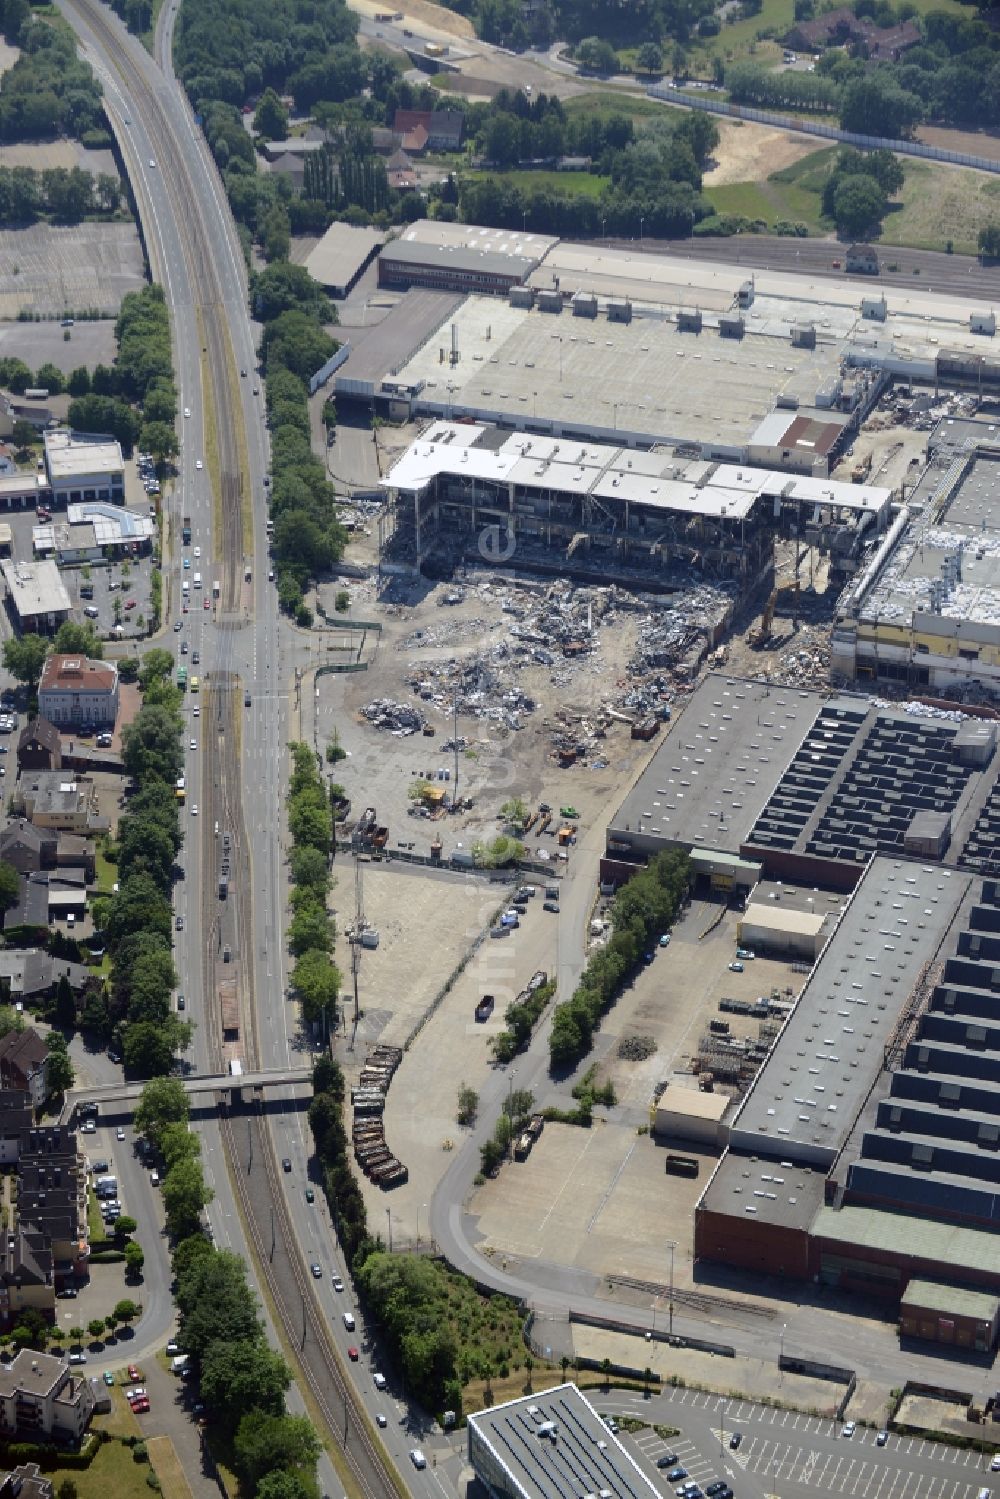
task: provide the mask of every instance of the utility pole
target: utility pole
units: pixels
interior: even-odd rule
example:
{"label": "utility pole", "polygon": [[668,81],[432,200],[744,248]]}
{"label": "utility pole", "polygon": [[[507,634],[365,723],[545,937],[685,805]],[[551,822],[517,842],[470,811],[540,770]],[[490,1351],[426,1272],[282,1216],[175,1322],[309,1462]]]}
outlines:
{"label": "utility pole", "polygon": [[355,853],[355,912],[352,945],[351,964],[354,1001],[354,1026],[348,1049],[353,1050],[354,1040],[359,1022],[359,974],[362,948],[361,937],[364,926],[363,895],[363,880],[360,859]]}
{"label": "utility pole", "polygon": [[670,1276],[669,1299],[669,1319],[668,1336],[672,1341],[673,1333],[674,1297],[674,1262],[675,1242],[672,1240],[669,1246],[670,1250]]}
{"label": "utility pole", "polygon": [[459,765],[458,728],[458,688],[457,683],[454,700],[453,742],[454,750],[454,773],[453,806],[457,812],[458,804]]}

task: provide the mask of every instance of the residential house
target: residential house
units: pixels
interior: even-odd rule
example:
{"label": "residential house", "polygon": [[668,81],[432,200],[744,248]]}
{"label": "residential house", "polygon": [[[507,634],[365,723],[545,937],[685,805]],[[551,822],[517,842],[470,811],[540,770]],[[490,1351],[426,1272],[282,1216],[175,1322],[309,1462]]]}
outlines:
{"label": "residential house", "polygon": [[51,1250],[53,1279],[58,1283],[86,1275],[89,1255],[87,1208],[87,1180],[85,1159],[78,1151],[75,1131],[64,1125],[31,1129],[22,1136],[19,1149],[18,1172],[19,1176],[18,1215],[21,1226],[43,1235]]}
{"label": "residential house", "polygon": [[28,1092],[34,1108],[39,1109],[47,1097],[47,1070],[48,1050],[46,1044],[33,1028],[29,1027],[21,1031],[10,1031],[0,1039],[0,1089]]}
{"label": "residential house", "polygon": [[3,930],[5,935],[16,933],[32,933],[34,941],[43,941],[49,930],[49,890],[47,873],[33,873],[19,876],[19,895],[17,903],[5,911],[3,918]]}
{"label": "residential house", "polygon": [[891,28],[880,28],[869,18],[859,17],[847,6],[826,11],[810,20],[798,22],[785,36],[784,45],[805,51],[818,52],[831,45],[845,45],[852,43],[859,45],[872,61],[896,61],[923,39],[921,29],[915,21],[909,20]]}
{"label": "residential house", "polygon": [[24,949],[0,948],[0,1002],[15,1003],[30,1003],[53,997],[61,981],[65,976],[74,994],[80,994],[95,977],[95,971],[85,965],[58,958],[41,949]]}
{"label": "residential house", "polygon": [[46,659],[38,689],[39,714],[57,726],[113,726],[117,718],[119,705],[119,680],[117,667],[112,662],[92,661],[84,657],[55,653]]}
{"label": "residential house", "polygon": [[18,809],[36,826],[80,834],[84,834],[96,824],[97,813],[96,792],[91,782],[68,771],[47,771],[41,770],[21,777],[13,797]]}
{"label": "residential house", "polygon": [[27,722],[19,735],[17,753],[18,764],[21,769],[60,769],[62,762],[61,740],[58,729],[45,717],[36,717]]}
{"label": "residential house", "polygon": [[29,1308],[51,1315],[55,1312],[55,1287],[51,1249],[42,1231],[16,1222],[11,1228],[0,1232],[0,1325],[8,1329],[16,1324],[21,1313]]}
{"label": "residential house", "polygon": [[376,153],[387,156],[391,155],[401,146],[402,138],[398,132],[388,127],[380,126],[374,126],[371,130],[372,148]]}
{"label": "residential house", "polygon": [[300,192],[304,187],[305,175],[305,162],[303,156],[287,152],[275,158],[270,165],[270,171],[289,180]]}
{"label": "residential house", "polygon": [[0,835],[0,859],[11,864],[23,875],[61,869],[84,868],[89,882],[95,878],[95,851],[93,843],[88,839],[79,835],[39,826],[23,818],[15,818]]}
{"label": "residential house", "polygon": [[8,1366],[0,1366],[0,1432],[25,1439],[63,1438],[78,1441],[83,1436],[94,1409],[94,1395],[87,1378],[74,1375],[61,1358],[23,1348]]}
{"label": "residential house", "polygon": [[23,1464],[14,1469],[4,1472],[0,1471],[0,1499],[54,1499],[54,1490],[52,1481],[41,1474],[37,1462]]}
{"label": "residential house", "polygon": [[399,149],[386,161],[386,169],[389,185],[396,190],[404,190],[415,189],[419,184],[419,178],[412,161],[404,150]]}
{"label": "residential house", "polygon": [[[457,151],[461,149],[464,130],[464,114],[457,110],[418,110],[396,109],[392,128],[400,136],[403,148],[412,154],[428,148],[433,151]],[[425,137],[415,134],[420,128],[426,133]],[[410,144],[423,138],[423,144]]]}
{"label": "residential house", "polygon": [[16,1165],[19,1157],[21,1138],[25,1131],[30,1130],[34,1122],[34,1113],[30,1094],[27,1090],[0,1088],[0,1166]]}

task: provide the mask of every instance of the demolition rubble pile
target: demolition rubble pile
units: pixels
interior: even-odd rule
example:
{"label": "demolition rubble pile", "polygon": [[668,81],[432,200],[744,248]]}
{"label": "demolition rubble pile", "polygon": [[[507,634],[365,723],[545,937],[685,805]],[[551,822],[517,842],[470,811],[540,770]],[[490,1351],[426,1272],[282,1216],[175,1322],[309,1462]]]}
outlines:
{"label": "demolition rubble pile", "polygon": [[830,685],[830,628],[800,626],[791,643],[763,668],[763,673],[783,685],[822,690]]}
{"label": "demolition rubble pile", "polygon": [[402,737],[421,732],[426,716],[419,707],[397,702],[387,698],[373,700],[361,709],[362,715],[375,727]]}

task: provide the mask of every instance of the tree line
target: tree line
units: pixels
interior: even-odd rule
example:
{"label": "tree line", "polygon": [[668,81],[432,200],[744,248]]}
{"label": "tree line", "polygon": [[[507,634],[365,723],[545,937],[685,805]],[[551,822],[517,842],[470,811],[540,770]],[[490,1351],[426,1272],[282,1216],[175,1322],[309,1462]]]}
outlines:
{"label": "tree line", "polygon": [[618,892],[611,908],[613,934],[608,944],[592,955],[572,997],[555,1008],[550,1039],[550,1061],[552,1069],[563,1069],[575,1063],[591,1049],[593,1033],[624,984],[631,980],[646,953],[671,926],[687,895],[690,881],[690,857],[684,852],[673,848],[656,856]]}
{"label": "tree line", "polygon": [[256,317],[264,324],[261,348],[264,363],[268,419],[272,434],[272,480],[269,511],[274,522],[272,545],[281,607],[303,624],[311,624],[312,615],[303,602],[303,592],[311,580],[327,572],[342,555],[347,536],[339,522],[325,465],[312,453],[308,404],[308,380],[336,351],[337,343],[325,330],[325,324],[336,322],[336,313],[324,292],[302,267],[284,261],[273,264],[251,279],[251,303]]}
{"label": "tree line", "polygon": [[122,192],[120,182],[116,175],[104,173],[95,174],[77,167],[69,169],[62,167],[39,170],[26,166],[11,167],[0,166],[0,227],[23,227],[46,215],[56,224],[75,224],[87,217],[115,214],[121,206]]}
{"label": "tree line", "polygon": [[77,431],[112,434],[129,454],[137,441],[159,461],[175,455],[178,449],[175,425],[178,402],[173,370],[169,316],[162,287],[154,284],[128,294],[123,300],[115,327],[117,349],[114,367],[98,365],[88,379],[85,370],[75,370],[67,385],[74,397],[67,414],[70,425]]}
{"label": "tree line", "polygon": [[287,802],[289,831],[293,842],[290,863],[292,882],[290,901],[293,913],[287,937],[289,949],[296,960],[289,982],[301,1004],[304,1020],[328,1026],[336,1024],[340,974],[331,957],[335,935],[334,923],[326,905],[332,882],[329,869],[333,846],[334,828],[332,806],[313,751],[303,742],[290,745],[293,767]]}
{"label": "tree line", "polygon": [[630,4],[609,6],[601,0],[542,0],[528,10],[517,0],[448,0],[451,8],[473,20],[477,35],[490,42],[518,50],[531,46],[547,46],[557,37],[574,43],[594,36],[619,46],[638,46],[651,41],[688,40],[704,22],[714,19],[715,0],[630,0]]}

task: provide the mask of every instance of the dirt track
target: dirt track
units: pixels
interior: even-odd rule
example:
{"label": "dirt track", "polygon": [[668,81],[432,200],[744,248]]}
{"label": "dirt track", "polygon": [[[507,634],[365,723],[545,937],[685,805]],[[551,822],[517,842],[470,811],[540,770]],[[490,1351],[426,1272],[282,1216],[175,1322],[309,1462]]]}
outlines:
{"label": "dirt track", "polygon": [[814,138],[757,124],[719,120],[720,143],[713,154],[716,165],[704,174],[704,184],[711,186],[766,179],[773,172],[788,166],[819,149],[821,144]]}

